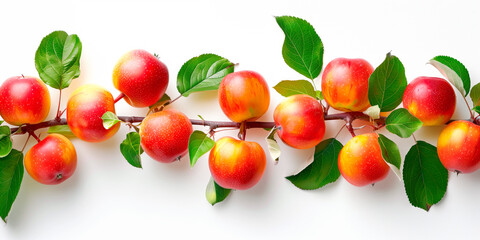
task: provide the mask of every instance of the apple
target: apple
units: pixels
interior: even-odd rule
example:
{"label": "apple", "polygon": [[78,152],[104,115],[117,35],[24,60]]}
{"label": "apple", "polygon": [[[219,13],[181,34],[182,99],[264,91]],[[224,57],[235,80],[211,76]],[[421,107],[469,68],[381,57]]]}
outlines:
{"label": "apple", "polygon": [[325,132],[325,126],[323,109],[320,103],[313,97],[306,95],[293,95],[282,101],[276,108],[274,112],[274,121],[277,129],[277,133],[284,143],[292,147],[299,149],[305,149],[315,147],[322,139]]}
{"label": "apple", "polygon": [[8,79],[0,86],[0,114],[7,123],[18,126],[24,124],[36,124],[41,122],[46,119],[46,118],[49,113],[51,103],[50,96],[47,86],[40,79],[33,77],[16,76]]}
{"label": "apple", "polygon": [[219,86],[218,94],[220,107],[228,118],[235,122],[254,121],[263,115],[268,109],[270,101],[270,96],[267,83],[261,75],[252,71],[241,71],[237,72],[231,73],[224,77]]}
{"label": "apple", "polygon": [[390,169],[386,162],[383,159],[380,146],[378,142],[378,135],[375,133],[368,133],[366,134],[358,135],[349,140],[341,150],[338,159],[338,164],[339,170],[343,177],[350,183],[356,186],[363,186],[375,183],[384,179],[388,174]]}
{"label": "apple", "polygon": [[327,64],[323,72],[321,83],[322,92],[325,99],[328,104],[335,109],[342,111],[364,111],[370,107],[368,96],[368,80],[374,69],[370,63],[363,59],[358,59],[336,58]]}
{"label": "apple", "polygon": [[33,179],[40,183],[50,185],[59,184],[72,176],[75,171],[77,164],[77,155],[73,144],[63,135],[53,133],[49,135],[30,149],[25,156],[25,160],[24,161],[26,170]]}
{"label": "apple", "polygon": [[442,131],[438,139],[437,146],[437,150],[439,158],[445,168],[451,171],[462,173],[470,173],[480,169],[480,126],[468,121],[458,120],[451,123],[445,128]]}
{"label": "apple", "polygon": [[216,142],[209,155],[209,165],[210,171],[216,183],[224,188],[230,189],[245,190],[250,188],[257,184],[262,177],[266,166],[266,157],[264,152],[259,143],[240,140],[235,139],[231,137],[223,137]]}
{"label": "apple", "polygon": [[105,129],[103,125],[103,121],[101,118],[105,112],[109,111],[115,113],[114,100],[112,94],[103,88],[99,86],[91,84],[87,84],[75,90],[70,97],[67,104],[67,122],[73,134],[84,141],[93,142],[99,142],[107,140],[117,132],[120,126],[120,122],[109,129]]}
{"label": "apple", "polygon": [[179,159],[187,153],[189,138],[193,131],[192,125],[187,116],[180,112],[170,109],[160,111],[149,115],[142,121],[140,129],[141,145],[145,152],[152,158],[160,162],[169,163]]}
{"label": "apple", "polygon": [[410,113],[422,121],[424,126],[442,125],[449,121],[455,111],[456,101],[455,93],[451,85],[445,79],[434,77],[418,77],[408,84],[404,93],[403,100],[403,107],[407,109]]}
{"label": "apple", "polygon": [[168,68],[155,56],[144,50],[132,50],[121,57],[115,66],[113,73],[113,82],[116,89],[125,94],[124,100],[133,107],[147,107],[156,103],[164,94],[167,88],[169,80]]}

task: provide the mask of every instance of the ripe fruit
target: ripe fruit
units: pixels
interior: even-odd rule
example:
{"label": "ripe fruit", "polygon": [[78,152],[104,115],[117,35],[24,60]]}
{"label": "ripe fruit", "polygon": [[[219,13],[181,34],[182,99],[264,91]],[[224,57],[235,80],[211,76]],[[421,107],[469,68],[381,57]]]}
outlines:
{"label": "ripe fruit", "polygon": [[33,124],[42,122],[48,115],[50,108],[50,95],[47,87],[40,79],[33,77],[16,76],[8,79],[0,86],[0,114],[7,123],[18,126],[26,123]]}
{"label": "ripe fruit", "polygon": [[179,159],[187,153],[189,138],[193,131],[192,125],[188,117],[179,111],[168,109],[148,115],[142,122],[140,129],[141,145],[145,152],[152,158],[160,162],[169,163]]}
{"label": "ripe fruit", "polygon": [[113,82],[116,89],[125,94],[124,100],[133,107],[147,107],[156,103],[164,94],[168,85],[169,76],[167,67],[153,55],[144,50],[133,50],[122,56],[115,66],[113,73]]}
{"label": "ripe fruit", "polygon": [[480,168],[480,126],[468,121],[460,120],[451,123],[442,131],[439,137],[437,145],[437,150],[440,160],[444,166],[446,168],[451,171],[455,171],[463,173],[468,173],[473,172]]}
{"label": "ripe fruit", "polygon": [[252,71],[240,71],[238,72],[231,73],[224,77],[224,78],[220,84],[218,93],[219,99],[219,103],[223,111],[228,118],[235,122],[253,121],[259,118],[268,110],[270,99],[269,91],[267,83],[261,75]]}
{"label": "ripe fruit", "polygon": [[383,159],[380,146],[378,142],[378,135],[375,133],[367,133],[369,134],[358,135],[347,142],[347,143],[341,150],[338,159],[338,164],[340,172],[347,181],[356,186],[363,186],[377,182],[383,179],[388,175],[389,167]]}
{"label": "ripe fruit", "polygon": [[306,149],[316,146],[323,138],[325,131],[325,126],[323,110],[321,104],[313,97],[306,95],[293,95],[282,101],[276,108],[274,112],[274,119],[276,127],[278,128],[277,133],[282,140],[282,141],[292,147],[300,149]]}
{"label": "ripe fruit", "polygon": [[61,183],[73,175],[77,165],[77,155],[73,144],[65,136],[58,134],[49,134],[48,136],[30,149],[25,156],[25,168],[32,178],[43,184],[52,185]]}
{"label": "ripe fruit", "polygon": [[332,107],[338,110],[345,111],[363,111],[370,107],[368,96],[368,80],[374,69],[365,59],[358,59],[336,58],[329,63],[325,68],[322,77],[321,87],[323,95],[327,103]]}
{"label": "ripe fruit", "polygon": [[229,137],[224,137],[217,141],[210,153],[209,158],[209,166],[212,176],[217,183],[224,188],[242,190],[248,189],[257,184],[263,175],[266,165],[266,157],[264,152],[259,143],[239,140]]}
{"label": "ripe fruit", "polygon": [[111,93],[99,86],[88,84],[76,89],[71,95],[67,105],[67,122],[73,134],[84,141],[93,142],[100,142],[106,140],[114,135],[118,131],[120,124],[118,123],[109,129],[105,129],[101,118],[104,113],[108,111],[115,113],[114,101]]}
{"label": "ripe fruit", "polygon": [[403,106],[413,115],[422,121],[424,126],[442,125],[449,121],[455,110],[456,100],[454,91],[451,85],[445,80],[441,78],[431,77],[418,77],[407,85],[403,98]]}

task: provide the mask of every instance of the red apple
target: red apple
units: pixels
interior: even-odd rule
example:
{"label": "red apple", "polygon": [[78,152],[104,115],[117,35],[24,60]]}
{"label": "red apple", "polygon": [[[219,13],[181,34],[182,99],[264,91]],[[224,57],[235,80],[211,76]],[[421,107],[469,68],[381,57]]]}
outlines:
{"label": "red apple", "polygon": [[16,76],[8,79],[0,86],[0,114],[7,123],[18,126],[24,124],[34,124],[42,122],[47,116],[49,112],[51,103],[50,96],[48,89],[44,83],[40,79],[33,77]]}

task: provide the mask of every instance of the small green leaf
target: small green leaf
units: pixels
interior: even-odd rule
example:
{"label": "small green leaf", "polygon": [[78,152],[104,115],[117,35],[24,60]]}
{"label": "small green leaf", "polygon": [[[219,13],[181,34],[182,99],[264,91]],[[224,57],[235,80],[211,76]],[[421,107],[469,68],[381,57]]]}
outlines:
{"label": "small green leaf", "polygon": [[50,133],[56,133],[64,135],[66,137],[70,137],[68,138],[75,137],[75,136],[68,125],[57,125],[49,128],[47,132]]}
{"label": "small green leaf", "polygon": [[196,163],[199,158],[213,148],[215,144],[215,141],[208,137],[204,132],[197,130],[196,130],[190,135],[188,147],[190,159],[190,164],[192,168]]}
{"label": "small green leaf", "polygon": [[0,125],[4,123],[4,121],[2,120],[0,120]]}
{"label": "small green leaf", "polygon": [[319,100],[324,100],[324,97],[322,92],[318,90],[316,90],[316,98]]}
{"label": "small green leaf", "polygon": [[7,126],[0,126],[0,158],[7,156],[10,153],[12,149],[12,145],[11,136],[10,138],[11,131],[9,127]]}
{"label": "small green leaf", "polygon": [[116,114],[112,112],[108,111],[104,113],[101,118],[103,121],[103,125],[105,129],[109,129],[118,123],[121,122],[118,118]]}
{"label": "small green leaf", "polygon": [[230,189],[226,189],[220,186],[216,183],[212,177],[211,177],[207,186],[206,191],[206,196],[207,200],[212,206],[216,204],[217,203],[222,202],[229,195],[231,191]]}
{"label": "small green leaf", "polygon": [[16,198],[20,188],[23,177],[24,172],[23,159],[23,155],[19,150],[12,149],[6,157],[0,158],[0,216],[5,223],[7,217]]}
{"label": "small green leaf", "polygon": [[42,39],[42,40],[35,54],[35,65],[41,79],[48,85],[57,89],[63,89],[68,87],[73,79],[77,78],[80,74],[80,60],[82,48],[82,43],[76,34],[70,35],[63,31],[54,31]]}
{"label": "small green leaf", "polygon": [[165,93],[156,103],[150,106],[149,105],[149,109],[155,108],[161,106],[165,104],[166,102],[171,100],[171,98]]}
{"label": "small green leaf", "polygon": [[180,69],[177,78],[177,90],[185,97],[194,92],[218,89],[220,83],[225,76],[234,71],[234,64],[224,58],[214,54],[204,54],[197,57],[195,57],[187,61]]}
{"label": "small green leaf", "polygon": [[416,130],[420,129],[423,124],[420,120],[411,114],[404,108],[399,108],[390,113],[385,122],[387,130],[403,138],[410,137]]}
{"label": "small green leaf", "polygon": [[277,141],[276,141],[274,137],[277,130],[274,126],[270,131],[269,135],[266,138],[266,140],[268,147],[269,152],[272,159],[277,163],[281,154],[281,151]]}
{"label": "small green leaf", "polygon": [[479,83],[475,85],[474,85],[471,90],[470,95],[471,98],[473,103],[474,107],[480,105],[480,83]]}
{"label": "small green leaf", "polygon": [[126,139],[120,144],[120,150],[125,159],[133,166],[138,168],[142,168],[141,161],[141,156],[139,156],[143,153],[143,149],[141,148],[140,141],[140,135],[136,132],[130,132],[126,135]]}
{"label": "small green leaf", "polygon": [[340,174],[338,167],[338,156],[343,146],[339,141],[333,138],[331,138],[323,141],[315,147],[314,161],[297,175],[293,175],[286,178],[290,181],[296,186],[301,189],[308,190],[312,190],[320,188],[324,186],[329,183],[335,182],[339,178]]}
{"label": "small green leaf", "polygon": [[312,80],[319,76],[322,69],[324,49],[322,41],[311,24],[304,20],[296,17],[288,16],[280,16],[275,19],[285,35],[285,40],[282,49],[283,58],[287,65],[299,73]]}
{"label": "small green leaf", "polygon": [[379,119],[380,117],[380,108],[377,106],[379,105],[375,105],[368,108],[368,109],[363,112],[363,113],[367,115],[372,119]]}
{"label": "small green leaf", "polygon": [[378,140],[381,150],[383,158],[400,180],[402,180],[402,176],[400,171],[401,163],[401,155],[398,146],[393,141],[389,139],[385,136],[381,134],[377,134],[379,135]]}
{"label": "small green leaf", "polygon": [[301,94],[305,94],[313,97],[316,98],[316,93],[312,84],[312,83],[306,80],[298,80],[294,81],[286,80],[279,82],[276,86],[272,87],[281,95],[285,97],[288,97],[294,95]]}
{"label": "small green leaf", "polygon": [[406,193],[410,202],[413,206],[421,208],[427,211],[429,210],[431,206],[439,202],[446,193],[448,180],[448,172],[439,160],[436,147],[423,141],[418,141],[417,144],[411,147],[406,156],[403,169],[403,177]]}
{"label": "small green leaf", "polygon": [[475,106],[472,110],[479,114],[480,114],[480,106]]}
{"label": "small green leaf", "polygon": [[471,83],[469,73],[465,66],[460,62],[456,59],[448,56],[436,56],[428,62],[439,70],[441,74],[451,82],[459,91],[463,96],[467,96],[470,89],[470,85]]}
{"label": "small green leaf", "polygon": [[402,102],[403,96],[407,83],[404,66],[400,60],[395,56],[391,55],[391,53],[387,53],[385,60],[376,68],[369,78],[369,83],[368,94],[370,105],[378,105],[382,112],[386,112],[391,111],[397,107]]}

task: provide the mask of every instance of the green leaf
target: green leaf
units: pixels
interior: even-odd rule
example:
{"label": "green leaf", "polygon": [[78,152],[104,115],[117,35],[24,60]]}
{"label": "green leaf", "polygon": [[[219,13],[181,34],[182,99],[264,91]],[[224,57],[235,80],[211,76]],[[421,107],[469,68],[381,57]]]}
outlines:
{"label": "green leaf", "polygon": [[266,138],[266,140],[268,147],[269,152],[272,159],[277,163],[281,154],[281,151],[278,143],[275,139],[274,137],[277,130],[276,127],[274,127],[268,131],[270,131],[270,132]]}
{"label": "green leaf", "polygon": [[398,146],[393,141],[389,139],[385,136],[381,134],[377,134],[379,135],[378,140],[381,150],[383,158],[400,180],[402,179],[402,176],[400,171],[401,163],[401,155]]}
{"label": "green leaf", "polygon": [[165,93],[156,103],[150,106],[149,105],[149,109],[155,108],[161,106],[165,104],[166,102],[171,100],[171,98]]}
{"label": "green leaf", "polygon": [[0,215],[4,222],[6,222],[6,217],[7,217],[16,198],[20,188],[23,177],[24,172],[23,159],[23,154],[17,150],[13,149],[6,157],[0,158]]}
{"label": "green leaf", "polygon": [[190,159],[190,164],[192,168],[196,163],[199,158],[213,148],[215,144],[215,141],[208,137],[204,132],[197,130],[196,130],[190,135],[188,147]]}
{"label": "green leaf", "polygon": [[470,85],[471,83],[469,73],[465,66],[460,62],[456,59],[448,56],[436,56],[428,62],[439,70],[441,74],[451,82],[459,91],[463,96],[467,96],[470,89]]}
{"label": "green leaf", "polygon": [[343,146],[340,142],[333,138],[331,138],[323,141],[315,147],[314,161],[302,171],[296,175],[285,177],[290,181],[296,186],[301,189],[308,190],[312,190],[320,188],[324,186],[329,183],[335,182],[339,178],[340,174],[338,167],[338,156]]}
{"label": "green leaf", "polygon": [[418,141],[409,151],[406,156],[403,171],[403,176],[406,193],[410,202],[413,206],[421,208],[427,211],[429,210],[431,206],[437,203],[442,199],[446,192],[448,179],[448,172],[439,160],[436,147],[423,141]]}
{"label": "green leaf", "polygon": [[80,74],[80,60],[82,48],[82,43],[76,34],[70,35],[63,31],[55,31],[44,37],[35,53],[35,65],[41,79],[48,85],[57,89],[63,89],[68,87],[73,79],[77,78]]}
{"label": "green leaf", "polygon": [[395,56],[391,55],[391,53],[387,53],[385,60],[376,68],[369,78],[369,84],[368,93],[369,101],[372,106],[378,105],[382,113],[383,112],[393,111],[402,101],[403,96],[407,83],[404,66],[400,60]]}
{"label": "green leaf", "polygon": [[56,133],[64,135],[66,137],[70,137],[68,138],[75,137],[75,136],[68,125],[56,125],[58,126],[53,126],[49,128],[47,132],[50,133]]}
{"label": "green leaf", "polygon": [[472,110],[479,114],[480,114],[480,106],[475,106]]}
{"label": "green leaf", "polygon": [[296,17],[288,16],[280,16],[275,19],[285,35],[285,40],[282,49],[283,58],[287,65],[299,73],[312,80],[319,76],[322,69],[324,49],[322,41],[311,24],[304,20]]}
{"label": "green leaf", "polygon": [[226,189],[220,186],[215,182],[213,178],[210,178],[209,182],[206,189],[206,196],[207,200],[212,206],[216,204],[217,203],[222,202],[229,195],[231,191],[230,189]]}
{"label": "green leaf", "polygon": [[322,92],[318,90],[316,90],[316,98],[319,100],[324,100],[324,97]]}
{"label": "green leaf", "polygon": [[234,71],[234,64],[224,58],[214,54],[204,54],[197,57],[195,57],[187,61],[180,69],[177,78],[177,89],[185,97],[194,92],[218,89],[220,83],[226,75]]}
{"label": "green leaf", "polygon": [[133,166],[138,168],[142,168],[140,155],[144,152],[140,145],[140,135],[136,132],[130,132],[126,135],[126,139],[120,144],[120,150],[125,159]]}
{"label": "green leaf", "polygon": [[4,121],[2,120],[0,120],[0,125],[4,123]]}
{"label": "green leaf", "polygon": [[479,83],[475,85],[474,85],[471,90],[470,95],[471,98],[473,103],[474,107],[480,105],[480,83]]}
{"label": "green leaf", "polygon": [[279,82],[276,86],[272,87],[281,95],[285,97],[288,97],[294,95],[301,94],[305,94],[313,97],[316,98],[316,93],[312,84],[312,83],[306,80],[298,80],[294,81],[286,80]]}
{"label": "green leaf", "polygon": [[10,138],[11,131],[9,127],[7,126],[0,126],[0,158],[4,157],[8,155],[12,149],[12,145],[11,136]]}
{"label": "green leaf", "polygon": [[112,112],[108,111],[104,113],[101,118],[103,121],[103,125],[105,129],[109,129],[114,126],[118,123],[121,122],[118,118],[116,114]]}
{"label": "green leaf", "polygon": [[423,124],[420,120],[411,114],[404,108],[399,108],[390,113],[385,122],[387,130],[403,138],[410,137],[416,130],[420,129]]}

